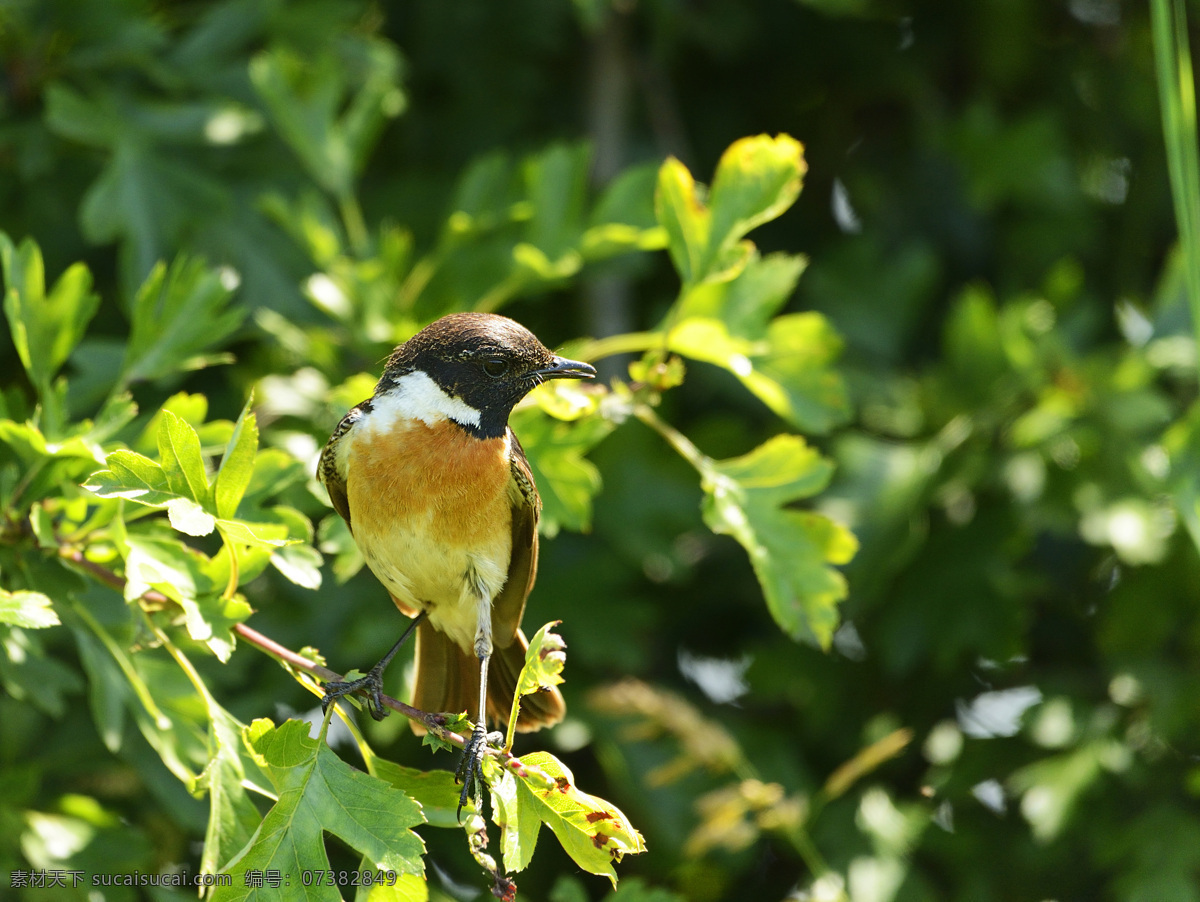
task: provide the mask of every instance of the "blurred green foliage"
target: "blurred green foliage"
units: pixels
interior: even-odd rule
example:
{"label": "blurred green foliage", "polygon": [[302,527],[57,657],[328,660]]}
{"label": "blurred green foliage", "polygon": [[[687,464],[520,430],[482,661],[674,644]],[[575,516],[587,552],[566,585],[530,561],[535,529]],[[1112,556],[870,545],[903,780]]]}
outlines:
{"label": "blurred green foliage", "polygon": [[[881,0],[395,4],[229,0],[213,4],[44,0],[0,6],[0,246],[6,324],[0,342],[0,882],[16,871],[191,872],[276,860],[251,841],[265,816],[345,870],[397,863],[405,898],[458,898],[488,889],[480,868],[521,864],[521,898],[911,900],[1200,900],[1198,441],[1195,332],[1186,298],[1196,249],[1177,252],[1163,125],[1177,165],[1175,204],[1187,211],[1187,90],[1158,101],[1150,10],[1109,0],[893,3]],[[536,828],[537,790],[493,771],[503,826],[454,828],[452,783],[397,716],[330,733],[331,757],[286,718],[311,716],[316,700],[236,632],[243,621],[292,650],[314,648],[340,671],[376,660],[402,625],[311,477],[316,453],[345,409],[369,395],[387,351],[434,317],[455,309],[503,310],[570,355],[598,361],[608,386],[539,393],[513,416],[546,502],[540,571],[525,626],[561,619],[569,720],[516,749],[549,772],[625,811],[647,849],[618,863],[616,891]],[[393,798],[386,837],[335,811],[311,775],[351,796]],[[549,804],[545,818],[565,847],[593,845]],[[90,887],[24,890],[26,898],[81,898]],[[1157,4],[1159,64],[1173,35]],[[103,887],[103,898],[139,899],[144,889]],[[1182,71],[1177,44],[1159,83]]]}

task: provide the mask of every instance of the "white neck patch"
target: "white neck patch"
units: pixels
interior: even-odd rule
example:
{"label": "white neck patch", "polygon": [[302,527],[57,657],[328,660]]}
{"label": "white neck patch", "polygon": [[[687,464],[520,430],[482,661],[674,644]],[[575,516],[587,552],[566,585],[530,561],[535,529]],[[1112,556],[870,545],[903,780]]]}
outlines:
{"label": "white neck patch", "polygon": [[481,420],[481,412],[462,401],[445,393],[429,375],[417,369],[400,377],[393,382],[394,388],[375,397],[372,401],[372,419],[382,414],[381,420],[391,421],[397,418],[415,418],[431,426],[449,419],[463,426],[479,428]]}

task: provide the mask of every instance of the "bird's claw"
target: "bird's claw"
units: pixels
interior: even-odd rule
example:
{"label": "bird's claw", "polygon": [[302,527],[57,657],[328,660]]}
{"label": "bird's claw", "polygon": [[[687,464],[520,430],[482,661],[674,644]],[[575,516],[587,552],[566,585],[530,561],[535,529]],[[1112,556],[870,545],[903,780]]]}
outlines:
{"label": "bird's claw", "polygon": [[461,809],[466,806],[468,799],[472,799],[477,810],[482,810],[482,791],[484,783],[482,769],[482,761],[488,746],[499,746],[503,741],[503,734],[496,732],[488,733],[481,723],[475,727],[463,750],[456,772],[456,781],[462,783],[457,814],[461,819]]}
{"label": "bird's claw", "polygon": [[329,705],[338,699],[362,690],[366,690],[366,709],[375,720],[382,720],[388,715],[383,703],[382,673],[375,667],[363,676],[355,680],[343,681],[332,681],[325,683],[325,694],[322,698],[321,705],[323,713],[327,711]]}

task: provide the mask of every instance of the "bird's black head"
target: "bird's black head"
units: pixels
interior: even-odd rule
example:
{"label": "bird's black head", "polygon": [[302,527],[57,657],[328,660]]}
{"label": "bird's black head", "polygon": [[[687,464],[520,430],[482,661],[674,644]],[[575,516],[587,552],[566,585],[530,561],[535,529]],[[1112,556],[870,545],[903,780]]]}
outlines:
{"label": "bird's black head", "polygon": [[403,391],[415,407],[453,419],[482,438],[503,436],[511,410],[529,391],[549,378],[592,378],[596,372],[590,365],[553,355],[529,330],[507,317],[482,312],[446,315],[423,329],[392,352],[376,391],[376,397],[398,390]]}

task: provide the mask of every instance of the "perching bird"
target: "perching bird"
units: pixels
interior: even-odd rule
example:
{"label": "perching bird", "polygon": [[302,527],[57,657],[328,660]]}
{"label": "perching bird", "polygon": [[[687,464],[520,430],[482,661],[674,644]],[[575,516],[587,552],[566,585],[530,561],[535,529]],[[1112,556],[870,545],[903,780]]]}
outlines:
{"label": "perching bird", "polygon": [[[345,519],[366,562],[403,614],[416,618],[390,652],[361,679],[327,685],[323,706],[348,693],[366,689],[370,714],[382,720],[382,672],[414,627],[417,631],[414,706],[426,712],[460,712],[477,703],[478,718],[458,773],[463,780],[462,804],[478,776],[487,739],[486,717],[506,721],[528,645],[519,625],[537,568],[540,501],[526,457],[507,420],[514,406],[533,388],[551,378],[592,378],[596,371],[588,364],[554,356],[532,333],[511,319],[493,314],[465,313],[442,317],[392,352],[372,397],[350,410],[335,429],[321,455],[317,471],[337,512]],[[566,712],[561,693],[555,688],[524,697],[516,727],[526,732],[559,722]]]}

